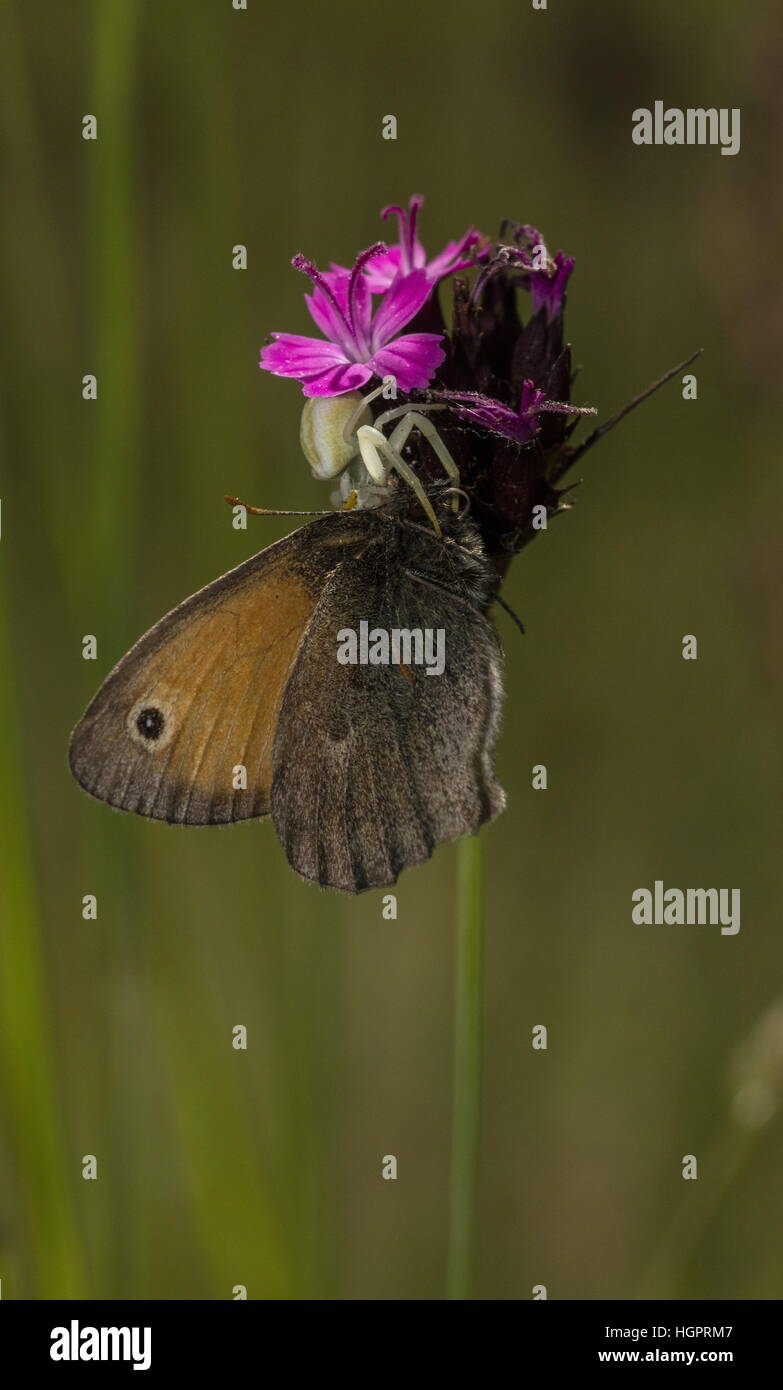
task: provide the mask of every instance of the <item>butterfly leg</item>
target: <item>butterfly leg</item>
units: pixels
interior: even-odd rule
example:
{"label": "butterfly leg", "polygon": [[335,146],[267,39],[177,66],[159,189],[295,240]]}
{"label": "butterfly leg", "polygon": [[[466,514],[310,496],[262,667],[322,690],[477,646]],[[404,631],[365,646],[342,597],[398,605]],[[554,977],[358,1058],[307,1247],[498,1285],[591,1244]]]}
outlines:
{"label": "butterfly leg", "polygon": [[362,460],[369,475],[376,483],[385,483],[390,469],[394,469],[412,489],[426,514],[430,520],[436,535],[441,536],[442,532],[433,508],[419,479],[394,446],[376,426],[365,425],[357,430],[357,439]]}

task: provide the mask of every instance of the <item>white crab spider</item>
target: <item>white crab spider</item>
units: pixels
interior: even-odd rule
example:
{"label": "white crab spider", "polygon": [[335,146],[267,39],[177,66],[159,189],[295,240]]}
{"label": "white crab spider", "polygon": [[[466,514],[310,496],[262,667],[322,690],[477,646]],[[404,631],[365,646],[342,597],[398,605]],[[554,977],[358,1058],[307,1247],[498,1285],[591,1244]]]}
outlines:
{"label": "white crab spider", "polygon": [[[340,478],[340,497],[345,505],[353,505],[368,483],[384,487],[393,468],[413,490],[438,536],[442,529],[420,480],[401,455],[412,429],[416,428],[428,441],[449,476],[458,486],[460,477],[456,463],[424,411],[442,409],[441,405],[404,404],[384,412],[373,421],[368,405],[385,390],[385,384],[365,396],[355,390],[336,397],[308,398],[303,411],[300,435],[302,448],[314,476],[320,479]],[[383,427],[395,420],[399,421],[388,437],[383,432]]]}

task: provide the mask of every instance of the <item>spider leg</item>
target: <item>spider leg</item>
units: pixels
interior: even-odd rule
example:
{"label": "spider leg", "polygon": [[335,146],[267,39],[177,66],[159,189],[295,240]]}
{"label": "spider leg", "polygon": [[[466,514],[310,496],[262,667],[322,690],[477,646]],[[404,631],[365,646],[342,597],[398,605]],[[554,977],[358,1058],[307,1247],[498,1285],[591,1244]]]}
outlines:
{"label": "spider leg", "polygon": [[445,410],[447,406],[440,403],[414,403],[410,402],[383,412],[375,421],[376,426],[381,427],[392,420],[411,413],[423,413],[428,411]]}
{"label": "spider leg", "polygon": [[368,425],[358,428],[357,439],[362,460],[371,478],[378,483],[384,483],[387,479],[389,470],[393,467],[413,491],[430,521],[437,536],[441,537],[442,531],[430,501],[418,477],[401,456],[392,439],[388,440],[377,427]]}
{"label": "spider leg", "polygon": [[[460,480],[459,470],[452,456],[446,447],[433,423],[417,410],[408,410],[389,438],[389,445],[400,454],[412,429],[416,427],[427,440],[450,478],[459,484]],[[452,500],[452,509],[455,513],[459,509],[456,495]],[[393,413],[387,411],[387,416]]]}
{"label": "spider leg", "polygon": [[362,397],[354,410],[344,425],[342,433],[344,442],[350,445],[365,411],[369,414],[368,407],[369,403],[378,397],[386,387],[382,385],[367,395]]}

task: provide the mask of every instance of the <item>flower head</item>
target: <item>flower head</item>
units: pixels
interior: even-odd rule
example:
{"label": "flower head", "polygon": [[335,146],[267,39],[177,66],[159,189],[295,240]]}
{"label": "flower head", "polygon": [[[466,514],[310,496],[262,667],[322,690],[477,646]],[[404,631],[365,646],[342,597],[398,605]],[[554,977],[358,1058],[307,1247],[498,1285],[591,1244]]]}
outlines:
{"label": "flower head", "polygon": [[540,414],[545,412],[576,415],[595,414],[595,409],[588,407],[576,407],[567,402],[548,400],[544,391],[537,388],[532,380],[526,379],[523,384],[519,406],[517,410],[495,399],[475,392],[445,391],[437,393],[437,400],[449,403],[460,418],[518,444],[527,444],[538,431]]}
{"label": "flower head", "polygon": [[389,255],[387,246],[380,241],[359,255],[351,271],[336,268],[329,272],[320,272],[314,264],[299,254],[291,263],[310,277],[314,286],[313,294],[305,297],[311,316],[326,339],[283,333],[271,334],[275,341],[261,350],[260,366],[274,374],[299,379],[305,396],[336,396],[361,387],[374,376],[393,376],[402,392],[426,386],[445,357],[438,333],[412,333],[400,335],[400,330],[414,318],[430,294],[431,282],[421,268],[395,277],[384,290],[374,308],[366,269],[370,263]]}
{"label": "flower head", "polygon": [[[471,510],[488,553],[496,557],[500,568],[538,533],[533,524],[534,509],[544,507],[549,516],[566,505],[557,484],[574,452],[569,442],[576,422],[584,411],[569,405],[573,379],[570,350],[563,337],[564,288],[573,263],[562,255],[553,262],[536,228],[506,222],[472,285],[463,277],[455,276],[452,321],[445,338],[447,357],[430,387],[428,399],[447,407],[436,415],[437,429],[460,470],[460,485],[471,499]],[[424,447],[410,458],[423,477],[436,477]],[[521,289],[531,294],[526,311]]]}
{"label": "flower head", "polygon": [[419,194],[410,197],[408,211],[397,205],[389,205],[382,210],[381,216],[385,221],[392,215],[397,218],[399,232],[397,244],[389,248],[366,268],[365,274],[372,292],[379,293],[388,288],[398,273],[408,274],[414,270],[423,270],[431,287],[446,276],[468,268],[489,251],[481,245],[484,239],[476,229],[470,226],[460,241],[449,241],[440,253],[429,261],[418,235],[418,215],[424,200]]}
{"label": "flower head", "polygon": [[[571,439],[580,417],[597,412],[570,404],[574,375],[564,324],[566,293],[575,260],[560,249],[553,257],[535,226],[505,220],[491,245],[472,228],[429,260],[417,232],[423,198],[414,196],[407,207],[388,205],[381,216],[398,219],[398,242],[390,248],[380,241],[361,253],[350,270],[335,264],[323,272],[300,254],[292,263],[313,281],[305,302],[322,338],[277,333],[261,353],[261,368],[299,381],[307,398],[302,440],[315,476],[345,478],[359,445],[357,421],[372,421],[382,430],[407,413],[411,424],[401,461],[425,488],[455,468],[485,550],[500,576],[512,558],[539,533],[540,514],[553,515],[567,507],[561,481],[576,461],[644,398],[691,363],[692,358],[673,369],[603,425],[575,444]],[[388,412],[383,388],[362,390],[373,377],[393,377],[402,397],[427,389],[425,400],[409,399]],[[452,312],[447,322],[436,284],[453,275]],[[471,279],[458,272],[477,267]],[[348,421],[355,435],[344,437]]]}
{"label": "flower head", "polygon": [[523,272],[516,277],[515,283],[531,293],[532,308],[534,315],[544,306],[549,324],[563,313],[566,288],[576,260],[559,250],[552,259],[549,255],[541,233],[530,224],[517,224],[513,229],[513,245],[502,245],[484,271],[484,276],[515,267]]}

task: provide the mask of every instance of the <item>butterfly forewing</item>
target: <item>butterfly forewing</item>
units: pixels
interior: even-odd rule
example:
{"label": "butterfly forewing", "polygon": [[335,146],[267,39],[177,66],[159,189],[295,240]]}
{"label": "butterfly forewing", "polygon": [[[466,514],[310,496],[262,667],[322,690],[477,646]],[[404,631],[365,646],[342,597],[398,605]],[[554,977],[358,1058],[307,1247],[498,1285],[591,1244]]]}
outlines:
{"label": "butterfly forewing", "polygon": [[266,815],[270,808],[271,752],[279,708],[291,665],[328,573],[339,565],[353,535],[318,522],[286,537],[186,600],[151,629],[111,672],[73,733],[70,746],[71,769],[82,786],[94,796],[120,809],[175,823],[196,825],[223,823]]}

